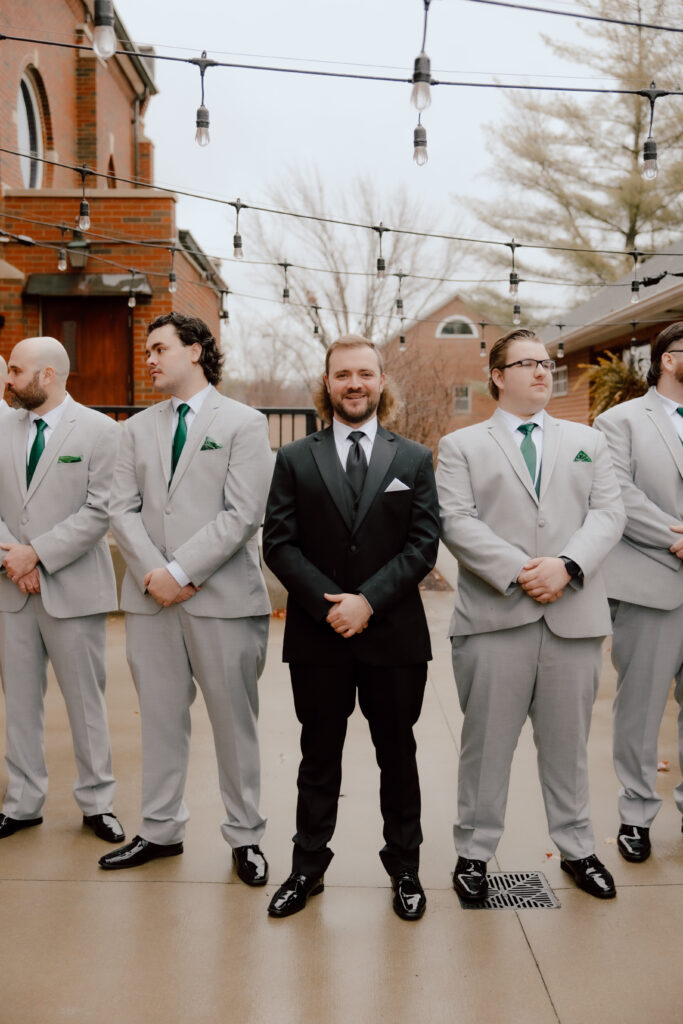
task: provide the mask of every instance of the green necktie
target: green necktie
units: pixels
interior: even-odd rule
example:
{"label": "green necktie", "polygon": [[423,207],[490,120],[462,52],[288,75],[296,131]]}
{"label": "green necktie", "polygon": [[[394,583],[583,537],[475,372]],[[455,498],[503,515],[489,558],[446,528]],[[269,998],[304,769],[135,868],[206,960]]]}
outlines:
{"label": "green necktie", "polygon": [[185,420],[186,415],[190,410],[190,406],[185,403],[181,403],[178,407],[178,421],[173,440],[172,453],[172,466],[171,479],[174,473],[185,443],[187,436],[187,426]]}
{"label": "green necktie", "polygon": [[35,420],[36,430],[36,435],[31,448],[29,455],[26,472],[27,488],[29,487],[39,460],[44,450],[45,446],[44,431],[48,424],[42,419]]}
{"label": "green necktie", "polygon": [[521,444],[521,451],[530,474],[533,483],[535,484],[536,478],[537,454],[536,448],[531,435],[537,424],[533,423],[526,423],[518,426],[517,430],[525,435]]}
{"label": "green necktie", "polygon": [[[676,411],[682,418],[683,416],[683,406],[679,406]],[[680,438],[682,445],[683,443],[683,438]]]}

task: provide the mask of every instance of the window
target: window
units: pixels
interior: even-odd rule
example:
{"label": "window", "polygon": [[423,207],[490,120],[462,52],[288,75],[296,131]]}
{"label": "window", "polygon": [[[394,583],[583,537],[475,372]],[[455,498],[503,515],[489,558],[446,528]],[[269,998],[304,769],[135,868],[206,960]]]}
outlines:
{"label": "window", "polygon": [[463,316],[453,316],[442,322],[438,327],[436,331],[436,337],[444,337],[461,336],[478,337],[477,327],[467,318]]}
{"label": "window", "polygon": [[553,397],[560,397],[568,395],[568,367],[565,365],[558,365],[552,373],[553,379]]}
{"label": "window", "polygon": [[470,413],[471,409],[471,404],[470,389],[469,385],[455,385],[453,395],[453,408],[455,413]]}
{"label": "window", "polygon": [[43,174],[43,165],[41,161],[43,154],[43,129],[40,112],[40,106],[36,90],[30,76],[26,73],[21,78],[17,104],[18,124],[18,151],[26,155],[19,157],[23,182],[25,188],[41,188]]}

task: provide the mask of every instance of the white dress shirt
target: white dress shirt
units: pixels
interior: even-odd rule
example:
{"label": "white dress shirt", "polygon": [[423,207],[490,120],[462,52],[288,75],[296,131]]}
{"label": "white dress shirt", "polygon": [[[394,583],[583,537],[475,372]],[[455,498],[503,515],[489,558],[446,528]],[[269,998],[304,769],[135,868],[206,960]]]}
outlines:
{"label": "white dress shirt", "polygon": [[67,402],[68,396],[67,394],[61,404],[46,413],[42,414],[36,413],[32,411],[29,414],[30,424],[27,438],[26,459],[28,466],[29,455],[37,434],[36,421],[40,419],[46,423],[46,427],[43,432],[43,436],[46,446],[49,439],[64,413]]}
{"label": "white dress shirt", "polygon": [[[185,422],[188,433],[195,418],[213,387],[208,384],[205,388],[195,394],[189,399],[184,400],[174,396],[171,399],[174,411],[171,434],[169,443],[171,447],[179,419],[178,408],[182,403],[190,407],[185,416]],[[183,587],[191,583],[190,579],[175,559],[168,563],[166,567],[179,585]]]}
{"label": "white dress shirt", "polygon": [[664,406],[666,411],[673,423],[675,430],[683,443],[683,417],[677,411],[680,406],[677,402],[663,395],[655,388],[655,394]]}
{"label": "white dress shirt", "polygon": [[377,431],[377,417],[373,418],[359,426],[350,426],[341,422],[334,418],[332,425],[335,444],[342,467],[345,471],[349,453],[354,444],[349,438],[350,433],[356,430],[362,431],[364,435],[360,440],[360,444],[365,454],[368,464],[371,458],[372,450]]}
{"label": "white dress shirt", "polygon": [[525,434],[517,429],[520,425],[533,422],[537,426],[531,433],[531,438],[536,448],[537,455],[536,466],[536,473],[533,486],[537,487],[541,471],[543,444],[544,421],[545,413],[541,410],[529,418],[523,419],[510,412],[499,407],[499,411],[516,444],[520,450]]}

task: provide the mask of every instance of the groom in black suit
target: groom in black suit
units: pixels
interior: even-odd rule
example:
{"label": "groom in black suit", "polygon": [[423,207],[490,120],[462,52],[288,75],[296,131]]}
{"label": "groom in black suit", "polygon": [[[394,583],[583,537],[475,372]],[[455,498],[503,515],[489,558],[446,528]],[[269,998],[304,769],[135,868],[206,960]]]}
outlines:
{"label": "groom in black suit", "polygon": [[379,855],[393,883],[395,913],[408,920],[421,918],[427,903],[419,880],[420,796],[413,728],[420,714],[431,648],[418,584],[435,564],[439,533],[438,506],[431,453],[427,448],[384,429],[377,420],[389,416],[394,400],[386,386],[380,354],[371,342],[353,334],[335,341],[328,349],[317,405],[331,426],[279,450],[266,511],[263,539],[265,561],[289,591],[283,658],[289,664],[296,712],[302,727],[296,828],[291,875],[275,894],[267,910],[272,917],[286,917],[304,908],[307,897],[323,890],[323,875],[333,855],[328,845],[334,831],[341,780],[342,753],[348,718],[357,700],[368,722],[380,771],[380,796],[385,845]]}

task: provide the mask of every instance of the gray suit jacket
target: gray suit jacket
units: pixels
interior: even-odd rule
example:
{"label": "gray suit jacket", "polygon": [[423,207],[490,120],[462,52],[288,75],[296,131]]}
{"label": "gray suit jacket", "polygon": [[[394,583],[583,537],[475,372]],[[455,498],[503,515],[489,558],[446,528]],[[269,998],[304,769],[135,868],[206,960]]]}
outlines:
{"label": "gray suit jacket", "polygon": [[[113,420],[68,398],[66,409],[46,445],[28,490],[26,486],[27,439],[30,422],[27,411],[12,412],[2,416],[2,443],[0,447],[0,542],[32,544],[38,555],[42,600],[47,613],[59,619],[113,611],[117,606],[115,577],[107,539],[109,489],[121,431]],[[17,612],[24,606],[27,596],[0,571],[0,611]]]}
{"label": "gray suit jacket", "polygon": [[[466,635],[506,629],[532,622],[543,616],[552,632],[561,637],[604,636],[612,631],[605,588],[599,569],[608,551],[616,544],[626,523],[619,488],[604,438],[599,432],[581,424],[545,417],[540,497],[535,492],[526,464],[498,410],[488,421],[458,430],[441,439],[436,477],[440,501],[442,539],[459,561],[460,569],[450,636]],[[539,555],[566,556],[578,563],[584,574],[583,586],[573,580],[557,603],[542,605],[530,598],[515,581],[526,561]]]}
{"label": "gray suit jacket", "polygon": [[627,523],[622,540],[605,562],[604,572],[609,597],[648,607],[671,610],[683,604],[683,562],[668,550],[679,535],[670,532],[669,526],[683,523],[683,446],[653,387],[646,395],[614,407],[597,418],[595,424],[607,437],[627,514]]}
{"label": "gray suit jacket", "polygon": [[229,618],[270,614],[270,604],[260,565],[256,535],[262,520],[273,467],[266,418],[260,413],[212,390],[195,417],[170,485],[173,407],[168,399],[126,420],[110,501],[111,529],[128,565],[120,598],[123,611],[154,615],[162,607],[144,591],[143,579],[149,571],[175,559],[200,591],[183,604],[188,613],[199,616]]}

